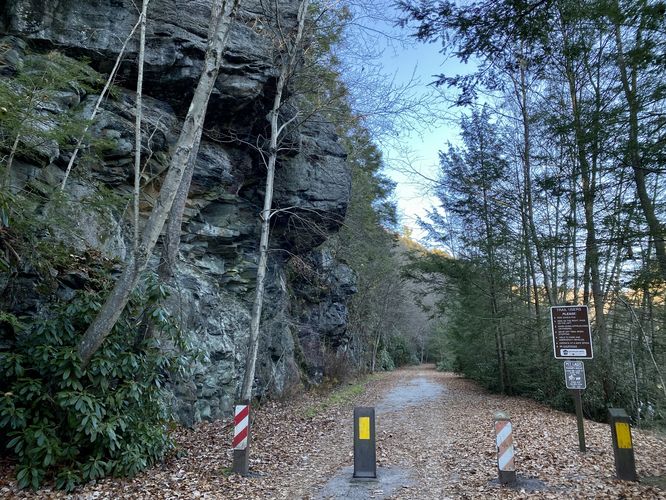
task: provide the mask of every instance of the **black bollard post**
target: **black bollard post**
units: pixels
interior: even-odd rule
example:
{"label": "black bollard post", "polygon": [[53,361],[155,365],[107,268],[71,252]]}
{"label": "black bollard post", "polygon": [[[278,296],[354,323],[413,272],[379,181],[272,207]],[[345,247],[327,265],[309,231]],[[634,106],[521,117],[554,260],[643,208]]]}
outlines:
{"label": "black bollard post", "polygon": [[353,478],[358,479],[374,479],[377,477],[376,468],[376,448],[375,425],[375,409],[370,407],[359,407],[354,409],[354,469]]}
{"label": "black bollard post", "polygon": [[617,478],[621,480],[636,481],[638,480],[635,468],[635,463],[633,445],[631,436],[630,421],[630,417],[623,408],[609,408],[609,421],[611,429]]}

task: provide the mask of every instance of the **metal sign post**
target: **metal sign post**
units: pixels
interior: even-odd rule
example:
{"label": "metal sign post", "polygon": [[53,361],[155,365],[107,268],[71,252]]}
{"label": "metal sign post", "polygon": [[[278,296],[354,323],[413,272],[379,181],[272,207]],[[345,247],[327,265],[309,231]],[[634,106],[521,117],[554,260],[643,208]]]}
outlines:
{"label": "metal sign post", "polygon": [[554,354],[556,359],[593,359],[592,341],[587,306],[551,306],[551,319],[553,338]]}
{"label": "metal sign post", "polygon": [[582,405],[581,390],[576,389],[571,391],[575,406],[577,421],[577,425],[579,444],[579,450],[584,453],[586,450],[584,423],[582,411]]}
{"label": "metal sign post", "polygon": [[570,390],[574,401],[576,413],[579,444],[579,451],[586,452],[585,436],[584,427],[584,422],[582,408],[582,392],[586,387],[586,381],[583,361],[577,361],[570,360],[564,362],[564,366],[566,387]]}

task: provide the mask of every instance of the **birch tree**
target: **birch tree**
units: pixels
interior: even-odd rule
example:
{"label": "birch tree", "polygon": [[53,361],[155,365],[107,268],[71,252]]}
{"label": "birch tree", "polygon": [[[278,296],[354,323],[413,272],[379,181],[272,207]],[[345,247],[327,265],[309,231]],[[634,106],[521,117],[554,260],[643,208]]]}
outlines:
{"label": "birch tree", "polygon": [[[261,231],[259,249],[259,258],[255,294],[252,308],[250,330],[245,369],[240,392],[241,400],[250,401],[252,394],[252,388],[256,366],[261,318],[264,297],[265,281],[268,259],[268,248],[270,232],[270,223],[273,194],[275,169],[278,155],[278,146],[280,138],[285,129],[298,115],[286,121],[281,122],[281,116],[280,112],[283,105],[288,82],[296,69],[302,49],[305,22],[309,4],[309,0],[301,0],[299,4],[295,32],[285,33],[280,30],[278,25],[278,41],[280,50],[279,61],[279,73],[272,107],[267,117],[270,125],[270,133],[268,151],[262,154],[266,165],[267,172],[263,207],[260,215],[261,221]],[[272,6],[276,14],[276,19],[279,13],[278,4],[276,0]]]}
{"label": "birch tree", "polygon": [[215,0],[212,6],[207,45],[202,72],[172,155],[168,171],[165,177],[158,197],[147,221],[139,244],[96,317],[86,331],[78,347],[83,366],[87,365],[104,340],[112,330],[126,305],[130,296],[147,264],[180,187],[186,169],[197,153],[209,99],[222,63],[224,51],[239,2],[239,0]]}
{"label": "birch tree", "polygon": [[146,18],[148,5],[150,0],[143,0],[139,21],[140,27],[140,36],[137,75],[136,102],[135,135],[135,161],[134,166],[133,223],[134,227],[133,244],[133,252],[137,254],[139,243],[139,208],[140,194],[142,133],[141,134],[142,112],[142,98],[143,74],[145,51],[146,25]]}

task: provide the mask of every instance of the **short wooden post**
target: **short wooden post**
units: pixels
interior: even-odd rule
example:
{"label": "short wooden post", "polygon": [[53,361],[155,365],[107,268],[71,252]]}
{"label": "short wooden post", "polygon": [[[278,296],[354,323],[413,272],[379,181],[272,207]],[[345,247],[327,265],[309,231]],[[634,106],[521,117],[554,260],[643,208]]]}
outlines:
{"label": "short wooden post", "polygon": [[635,468],[635,463],[629,416],[623,408],[609,408],[609,421],[611,429],[617,478],[621,480],[636,481],[638,480]]}

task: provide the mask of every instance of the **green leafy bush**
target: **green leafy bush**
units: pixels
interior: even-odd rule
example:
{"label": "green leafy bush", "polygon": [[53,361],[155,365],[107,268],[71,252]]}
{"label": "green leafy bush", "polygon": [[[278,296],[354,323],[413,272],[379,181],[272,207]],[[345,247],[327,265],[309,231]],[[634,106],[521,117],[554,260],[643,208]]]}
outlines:
{"label": "green leafy bush", "polygon": [[[70,491],[81,483],[109,475],[130,476],[160,460],[173,446],[167,430],[169,417],[164,386],[171,374],[183,373],[191,359],[183,354],[187,349],[165,311],[159,306],[166,292],[150,277],[140,293],[135,293],[122,318],[86,368],[82,370],[76,344],[100,307],[99,296],[90,291],[81,292],[68,304],[58,304],[44,317],[20,320],[8,314],[2,314],[0,321],[11,325],[15,335],[15,344],[10,352],[0,352],[0,441],[17,459],[17,480],[20,487],[38,488],[45,480],[55,479],[56,487]],[[161,334],[145,339],[142,333],[150,322],[159,328]]]}
{"label": "green leafy bush", "polygon": [[387,349],[393,361],[394,366],[398,367],[411,364],[417,364],[418,360],[413,350],[413,348],[405,337],[398,335],[396,335],[391,337],[388,343]]}
{"label": "green leafy bush", "polygon": [[381,349],[377,355],[377,362],[376,369],[380,371],[392,371],[396,369],[393,359],[387,349]]}
{"label": "green leafy bush", "polygon": [[447,360],[443,360],[436,363],[436,370],[442,372],[446,372],[453,371],[451,368],[450,364]]}
{"label": "green leafy bush", "polygon": [[[78,61],[53,50],[43,54],[28,52],[22,44],[16,46],[21,54],[21,60],[11,78],[0,77],[0,150],[8,154],[2,165],[10,168],[12,159],[15,155],[40,163],[50,142],[55,142],[61,150],[74,149],[76,142],[71,139],[85,136],[88,121],[81,113],[76,101],[83,96],[94,92],[103,82],[100,75],[90,68],[86,61]],[[0,61],[13,46],[5,40],[0,40]]]}

